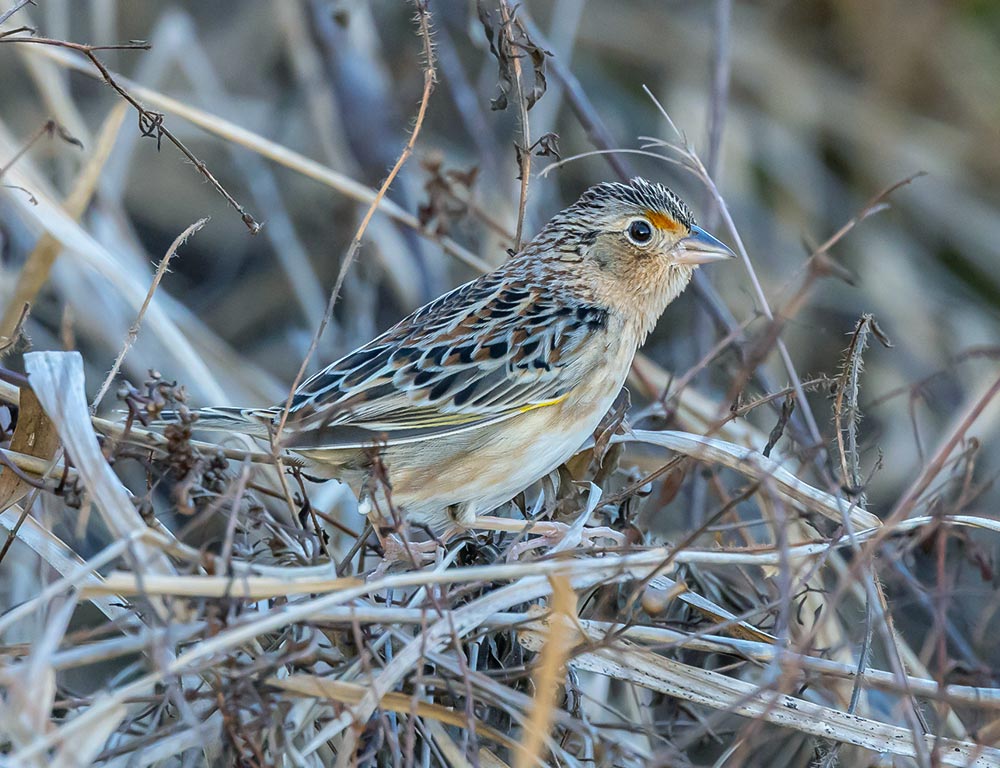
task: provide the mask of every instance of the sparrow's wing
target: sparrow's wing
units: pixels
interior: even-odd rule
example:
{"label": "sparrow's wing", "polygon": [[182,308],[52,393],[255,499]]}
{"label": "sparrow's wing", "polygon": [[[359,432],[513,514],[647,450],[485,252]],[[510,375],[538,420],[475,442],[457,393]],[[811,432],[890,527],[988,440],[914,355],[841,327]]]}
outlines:
{"label": "sparrow's wing", "polygon": [[[582,303],[569,304],[552,296],[543,286],[493,273],[460,287],[420,309],[377,338],[334,363],[305,382],[295,394],[281,442],[288,447],[347,448],[377,440],[388,443],[441,436],[490,424],[530,410],[557,403],[579,384],[590,367],[588,359],[599,360],[604,346],[593,338],[607,323],[608,313],[602,308]],[[218,416],[237,414],[266,428],[281,418],[280,407],[269,409],[212,409],[203,412],[206,424]]]}

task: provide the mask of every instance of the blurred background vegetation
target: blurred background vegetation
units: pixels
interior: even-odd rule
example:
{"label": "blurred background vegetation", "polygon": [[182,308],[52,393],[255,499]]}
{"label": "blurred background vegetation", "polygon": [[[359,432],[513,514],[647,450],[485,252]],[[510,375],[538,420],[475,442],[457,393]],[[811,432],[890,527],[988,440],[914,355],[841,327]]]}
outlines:
{"label": "blurred background vegetation", "polygon": [[[783,332],[801,374],[832,373],[860,313],[871,311],[896,346],[869,355],[864,399],[922,384],[865,412],[869,455],[879,446],[888,459],[874,479],[874,499],[893,497],[916,469],[921,453],[994,368],[989,360],[954,361],[970,349],[996,344],[1000,319],[1000,217],[995,213],[1000,187],[1000,4],[989,2],[837,2],[734,2],[725,54],[731,72],[715,174],[773,306],[780,307],[801,279],[809,250],[837,230],[880,190],[918,171],[928,174],[891,195],[891,209],[868,220],[837,244],[832,257],[854,274],[853,285],[825,279]],[[376,188],[405,140],[423,81],[408,6],[400,3],[156,3],[43,2],[30,17],[46,36],[102,44],[148,39],[152,51],[105,51],[101,60],[127,77],[234,123]],[[211,370],[230,402],[253,404],[277,400],[301,361],[363,207],[342,195],[168,114],[166,123],[265,227],[255,238],[172,147],[139,137],[133,114],[128,115],[87,214],[88,230],[126,269],[147,270],[183,228],[207,213],[213,220],[184,250],[163,287],[208,338],[191,340],[201,350],[224,348]],[[675,138],[641,87],[647,84],[706,161],[716,59],[716,3],[702,1],[605,3],[563,0],[527,3],[520,14],[534,22],[541,45],[575,76],[616,147],[636,148],[639,136]],[[439,82],[417,150],[389,197],[412,214],[428,202],[429,165],[456,172],[478,170],[468,198],[498,226],[494,228],[455,204],[432,221],[489,264],[501,262],[517,217],[516,110],[490,111],[497,92],[497,67],[471,2],[437,2],[435,11]],[[377,216],[313,368],[365,340],[414,308],[476,273],[413,232]],[[15,148],[51,115],[85,144],[84,152],[59,140],[36,145],[29,159],[64,196],[117,97],[105,84],[45,63],[36,48],[5,46],[0,86],[2,129]],[[36,347],[58,347],[67,328],[98,371],[111,362],[130,319],[113,287],[69,257],[33,309],[28,329]],[[531,180],[525,232],[531,234],[589,184],[616,176],[603,157],[590,157]],[[706,340],[694,333],[702,303],[692,290],[670,309],[648,347],[651,356],[679,375],[702,357]],[[532,137],[555,132],[563,157],[593,149],[559,81],[549,72],[549,89],[529,114]],[[3,203],[0,300],[7,296],[36,235],[9,200],[22,192],[6,189]],[[211,393],[173,351],[145,334],[125,365],[136,381],[152,366],[188,385],[199,404]],[[705,191],[693,177],[658,160],[628,156],[633,171],[679,189],[703,221],[728,239]],[[757,309],[741,266],[708,274],[738,321]],[[773,374],[782,386],[788,378],[775,357]],[[815,409],[829,411],[821,393]]]}
{"label": "blurred background vegetation", "polygon": [[[785,307],[808,277],[808,255],[889,186],[920,171],[927,174],[891,193],[888,206],[851,229],[828,254],[841,269],[814,282],[781,333],[802,379],[834,375],[861,314],[872,313],[894,346],[870,348],[862,381],[862,459],[871,510],[884,514],[912,481],[942,438],[998,375],[1000,318],[1000,3],[990,0],[717,0],[526,0],[517,12],[545,56],[547,89],[529,113],[532,141],[552,132],[563,159],[602,146],[638,149],[644,136],[677,139],[641,86],[647,85],[714,174],[773,309]],[[65,51],[0,44],[0,168],[49,117],[84,147],[56,138],[37,141],[0,181],[0,306],[9,312],[18,276],[42,231],[28,195],[63,200],[105,133],[116,137],[78,230],[67,230],[51,279],[36,298],[19,349],[80,348],[95,389],[116,356],[158,260],[178,233],[204,215],[212,220],[179,251],[125,367],[124,376],[138,383],[152,367],[187,386],[194,404],[269,404],[283,399],[319,322],[345,253],[367,204],[251,149],[242,136],[220,136],[138,95],[264,227],[256,236],[168,142],[141,136],[134,112],[112,114],[121,99],[105,83],[57,61]],[[371,190],[378,187],[406,140],[424,81],[410,5],[396,2],[135,2],[39,0],[6,23],[32,24],[41,36],[104,45],[146,39],[151,50],[102,50],[100,60],[128,81],[209,113],[319,163]],[[426,222],[432,237],[376,214],[310,371],[353,349],[418,306],[477,274],[437,242],[445,235],[491,266],[504,260],[518,216],[517,109],[491,110],[499,91],[497,65],[472,2],[433,0],[438,81],[415,152],[387,196],[405,212]],[[726,334],[704,293],[707,285],[752,338],[767,330],[743,265],[707,269],[702,290],[690,290],[668,310],[644,352],[677,377],[688,371]],[[703,184],[678,166],[632,153],[613,167],[606,156],[588,156],[539,175],[555,156],[533,156],[524,228],[529,235],[591,184],[631,171],[677,189],[711,232],[733,242]],[[1000,669],[996,536],[962,539],[950,614],[965,645],[956,655],[967,667]],[[990,484],[1000,466],[999,405],[994,400],[971,429],[980,491],[965,511],[996,517],[999,497]],[[743,361],[727,348],[694,380],[694,387],[721,403]],[[931,622],[914,591],[892,583],[902,623],[926,629]],[[690,488],[659,513],[662,531],[676,536],[690,526]],[[809,394],[823,436],[833,437],[829,387]],[[931,570],[931,553],[909,552],[906,572],[919,584]],[[777,353],[763,364],[776,388],[790,383]],[[775,412],[761,407],[748,417],[767,434],[776,421]],[[581,101],[603,124],[603,140],[580,110]],[[742,395],[745,401],[764,393],[755,381]],[[778,446],[796,452],[788,434]]]}

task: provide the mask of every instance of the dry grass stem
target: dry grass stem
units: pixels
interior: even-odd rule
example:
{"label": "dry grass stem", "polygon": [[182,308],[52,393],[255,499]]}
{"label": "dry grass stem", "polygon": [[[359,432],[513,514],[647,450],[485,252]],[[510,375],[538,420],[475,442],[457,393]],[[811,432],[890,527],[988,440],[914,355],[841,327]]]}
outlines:
{"label": "dry grass stem", "polygon": [[179,247],[186,242],[189,237],[204,227],[209,219],[203,217],[183,231],[172,243],[158,265],[148,292],[135,319],[130,327],[124,344],[91,404],[91,411],[95,412],[120,371],[122,363],[129,350],[136,341],[143,318],[156,291]]}

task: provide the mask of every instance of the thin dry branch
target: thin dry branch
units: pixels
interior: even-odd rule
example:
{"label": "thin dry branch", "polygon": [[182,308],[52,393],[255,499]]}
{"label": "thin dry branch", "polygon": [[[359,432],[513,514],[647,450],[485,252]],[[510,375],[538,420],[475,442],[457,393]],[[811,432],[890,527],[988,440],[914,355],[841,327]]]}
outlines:
{"label": "thin dry branch", "polygon": [[892,512],[885,522],[888,527],[906,518],[914,509],[922,496],[938,476],[958,445],[965,437],[967,431],[986,408],[1000,392],[1000,378],[997,378],[981,395],[969,404],[966,411],[960,416],[951,432],[941,444],[937,451],[896,504]]}
{"label": "thin dry branch", "polygon": [[529,106],[523,90],[521,56],[515,48],[514,38],[516,34],[514,23],[514,15],[517,11],[511,9],[508,0],[500,0],[499,8],[502,21],[502,30],[498,36],[499,45],[506,48],[504,55],[510,61],[513,72],[513,81],[519,118],[520,142],[516,156],[520,167],[519,179],[520,185],[516,230],[514,238],[514,251],[520,251],[522,243],[524,220],[527,203],[528,187],[530,178],[532,146],[528,113]]}
{"label": "thin dry branch", "polygon": [[262,226],[235,199],[216,178],[202,161],[164,125],[164,115],[147,109],[127,90],[113,76],[96,55],[100,50],[149,50],[149,45],[143,42],[98,46],[21,34],[27,30],[20,28],[0,34],[0,43],[22,43],[63,48],[83,54],[98,71],[102,79],[137,111],[139,118],[139,129],[142,135],[156,139],[158,150],[164,137],[178,149],[187,159],[225,199],[230,206],[240,214],[241,219],[252,234],[257,234]]}
{"label": "thin dry branch", "polygon": [[[18,275],[13,297],[6,307],[0,322],[0,336],[11,336],[11,330],[17,321],[18,307],[33,303],[38,293],[47,281],[60,249],[58,241],[48,232],[41,237]],[[109,114],[101,128],[95,147],[85,166],[78,176],[71,191],[63,203],[63,207],[68,215],[77,220],[82,216],[96,189],[100,174],[112,150],[127,107],[119,103]]]}
{"label": "thin dry branch", "polygon": [[[754,718],[762,718],[773,723],[814,735],[863,747],[876,752],[912,757],[919,756],[922,752],[915,742],[921,741],[925,752],[938,744],[943,765],[995,768],[1000,765],[1000,750],[969,743],[915,734],[905,729],[820,706],[801,698],[782,694],[708,670],[686,665],[658,655],[625,640],[619,640],[612,648],[598,643],[594,649],[574,654],[570,662],[571,666],[626,681],[678,698]],[[537,650],[548,633],[535,630],[520,633],[519,640],[531,650]],[[600,643],[600,637],[589,637],[593,641]]]}
{"label": "thin dry branch", "polygon": [[423,45],[422,51],[424,75],[423,89],[415,121],[408,140],[393,167],[383,182],[365,214],[345,255],[329,298],[323,318],[313,337],[308,350],[290,388],[278,425],[272,438],[272,443],[276,457],[280,454],[281,437],[287,421],[294,395],[317,348],[321,337],[330,320],[348,271],[361,245],[365,232],[380,203],[394,180],[412,153],[425,118],[430,97],[435,83],[434,54],[431,39],[431,14],[424,1],[418,0],[415,4],[417,15],[416,19]]}
{"label": "thin dry branch", "polygon": [[[350,199],[370,206],[377,198],[377,192],[348,176],[243,127],[155,90],[129,81],[124,77],[116,74],[116,80],[127,84],[131,92],[150,104],[186,120],[212,134],[237,144],[293,171],[327,186]],[[441,237],[421,226],[419,219],[385,196],[378,200],[378,209],[393,220],[438,244],[445,252],[474,269],[485,272],[491,269],[488,263],[449,237]],[[38,53],[61,66],[99,80],[101,75],[72,53],[54,48],[41,48]]]}
{"label": "thin dry branch", "polygon": [[125,357],[137,338],[142,321],[148,307],[178,248],[187,241],[189,237],[203,228],[209,219],[203,217],[184,230],[172,243],[161,260],[154,275],[151,285],[135,319],[129,329],[123,346],[91,404],[91,412],[94,413],[113,382],[120,369]]}
{"label": "thin dry branch", "polygon": [[[50,138],[57,135],[65,141],[82,149],[82,144],[52,118],[42,124],[24,143],[12,157],[0,167],[0,179],[2,179],[6,172],[40,140],[46,136]],[[0,34],[0,42],[4,38]]]}

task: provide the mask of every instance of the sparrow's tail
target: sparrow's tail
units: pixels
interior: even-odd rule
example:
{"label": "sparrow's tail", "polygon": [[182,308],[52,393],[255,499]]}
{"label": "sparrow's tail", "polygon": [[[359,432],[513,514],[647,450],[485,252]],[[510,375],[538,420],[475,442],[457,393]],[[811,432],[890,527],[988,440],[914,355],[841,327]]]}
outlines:
{"label": "sparrow's tail", "polygon": [[[196,430],[227,431],[259,437],[267,438],[279,412],[275,409],[265,408],[208,407],[193,411],[198,417],[193,426]],[[164,411],[156,423],[163,424],[177,421],[179,417],[177,411]]]}

